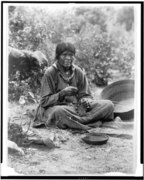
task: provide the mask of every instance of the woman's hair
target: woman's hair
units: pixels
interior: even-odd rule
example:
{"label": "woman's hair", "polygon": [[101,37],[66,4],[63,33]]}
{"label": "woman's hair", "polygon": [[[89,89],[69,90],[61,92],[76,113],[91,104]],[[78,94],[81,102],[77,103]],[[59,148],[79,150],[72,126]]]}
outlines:
{"label": "woman's hair", "polygon": [[58,59],[61,54],[65,51],[68,51],[74,54],[75,54],[75,50],[76,52],[74,45],[68,42],[63,42],[58,44],[57,45],[56,50],[55,54],[56,52],[56,57],[54,58]]}

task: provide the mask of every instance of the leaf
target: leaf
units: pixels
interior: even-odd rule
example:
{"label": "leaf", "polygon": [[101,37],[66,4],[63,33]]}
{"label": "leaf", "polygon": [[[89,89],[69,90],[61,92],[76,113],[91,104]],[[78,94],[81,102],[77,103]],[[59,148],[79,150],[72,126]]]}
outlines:
{"label": "leaf", "polygon": [[19,103],[22,105],[26,103],[25,98],[25,96],[20,96]]}
{"label": "leaf", "polygon": [[29,91],[28,93],[34,100],[35,97],[33,93]]}

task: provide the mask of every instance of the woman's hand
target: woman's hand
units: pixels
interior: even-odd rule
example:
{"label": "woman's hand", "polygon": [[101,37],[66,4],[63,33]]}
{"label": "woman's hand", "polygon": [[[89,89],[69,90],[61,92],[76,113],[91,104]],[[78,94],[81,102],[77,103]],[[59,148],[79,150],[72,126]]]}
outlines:
{"label": "woman's hand", "polygon": [[81,104],[87,109],[91,108],[91,104],[92,100],[89,98],[82,98],[80,101]]}
{"label": "woman's hand", "polygon": [[78,90],[76,87],[72,86],[69,86],[67,87],[62,90],[61,90],[59,94],[60,94],[60,97],[70,96],[75,95],[77,94]]}

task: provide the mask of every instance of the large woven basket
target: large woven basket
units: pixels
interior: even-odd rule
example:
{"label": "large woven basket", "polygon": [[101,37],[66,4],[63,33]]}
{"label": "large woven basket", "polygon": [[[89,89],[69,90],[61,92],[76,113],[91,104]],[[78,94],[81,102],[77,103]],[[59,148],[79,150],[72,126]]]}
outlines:
{"label": "large woven basket", "polygon": [[126,80],[121,80],[114,82],[111,84],[105,87],[101,93],[101,98],[103,99],[107,99],[111,100],[114,104],[115,109],[114,110],[114,114],[115,116],[119,116],[124,120],[133,118],[134,114],[134,80],[130,79],[124,79]]}

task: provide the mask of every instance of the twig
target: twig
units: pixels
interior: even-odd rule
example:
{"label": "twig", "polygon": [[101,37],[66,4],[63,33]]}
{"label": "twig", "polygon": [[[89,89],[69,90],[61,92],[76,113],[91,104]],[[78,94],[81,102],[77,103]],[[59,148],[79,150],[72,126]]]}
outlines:
{"label": "twig", "polygon": [[31,118],[30,121],[27,131],[25,133],[27,134],[30,128],[31,122]]}

